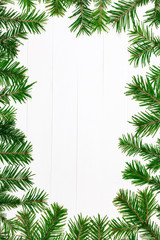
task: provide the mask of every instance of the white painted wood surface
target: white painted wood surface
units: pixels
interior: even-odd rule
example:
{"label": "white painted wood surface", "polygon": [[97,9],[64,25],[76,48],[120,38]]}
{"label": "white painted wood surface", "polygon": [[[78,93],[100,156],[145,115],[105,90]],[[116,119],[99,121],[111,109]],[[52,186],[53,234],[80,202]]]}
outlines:
{"label": "white painted wood surface", "polygon": [[99,211],[102,215],[106,214],[111,218],[117,215],[117,211],[111,202],[121,187],[128,188],[131,186],[129,182],[122,180],[121,172],[124,168],[127,159],[118,148],[118,138],[124,133],[131,132],[134,130],[127,122],[139,109],[137,104],[128,97],[124,95],[126,83],[131,81],[132,74],[137,72],[128,62],[129,56],[127,50],[128,43],[126,34],[118,34],[112,29],[109,34],[96,35],[90,37],[82,36],[76,39],[75,34],[70,32],[68,28],[70,21],[67,17],[64,18],[52,18],[46,26],[46,31],[40,35],[30,36],[29,41],[25,43],[21,50],[19,58],[22,64],[28,66],[29,70],[30,82],[36,81],[32,91],[32,99],[25,105],[18,105],[18,127],[24,130],[28,138],[33,143],[33,151],[34,161],[31,167],[32,171],[36,174],[34,178],[36,186],[46,190],[49,194],[49,202],[57,201],[69,209],[70,216],[80,212],[90,215],[96,215]]}

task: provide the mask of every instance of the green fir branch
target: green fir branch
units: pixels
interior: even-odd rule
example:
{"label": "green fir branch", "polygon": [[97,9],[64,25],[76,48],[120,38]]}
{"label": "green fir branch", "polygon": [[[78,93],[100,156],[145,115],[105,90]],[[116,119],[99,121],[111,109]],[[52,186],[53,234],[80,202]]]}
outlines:
{"label": "green fir branch", "polygon": [[152,54],[156,55],[154,56],[159,56],[160,54],[160,41],[159,37],[154,37],[152,30],[150,30],[148,26],[146,26],[143,24],[141,24],[141,26],[138,24],[137,23],[135,27],[134,25],[134,30],[130,31],[129,33],[131,45],[128,50],[131,55],[131,58],[129,59],[130,63],[134,62],[134,65],[137,66],[141,60],[141,65],[144,66],[148,63],[149,65]]}
{"label": "green fir branch", "polygon": [[0,192],[0,211],[2,212],[6,210],[10,210],[14,208],[16,208],[21,205],[21,203],[20,198],[17,197],[12,195],[9,193],[4,192]]}
{"label": "green fir branch", "polygon": [[34,240],[35,239],[34,236],[38,237],[37,229],[35,228],[35,224],[36,214],[34,212],[30,211],[24,211],[22,212],[18,212],[17,216],[16,214],[17,220],[17,227],[19,231],[20,231],[23,236],[23,238],[30,240]]}
{"label": "green fir branch", "polygon": [[132,124],[137,127],[136,130],[136,135],[139,136],[141,135],[141,137],[146,136],[152,135],[154,136],[156,134],[160,127],[160,117],[159,113],[149,112],[145,111],[147,112],[141,112],[138,114],[133,116],[132,119]]}
{"label": "green fir branch", "polygon": [[46,21],[47,20],[45,12],[39,13],[39,11],[32,10],[32,11],[28,13],[27,11],[22,13],[18,13],[11,9],[7,10],[6,8],[0,8],[0,28],[13,29],[17,27],[19,28],[20,27],[24,29],[24,31],[27,31],[34,34],[36,33],[40,33],[41,30],[44,30],[44,26],[43,26]]}
{"label": "green fir branch", "polygon": [[32,188],[34,189],[29,190],[22,198],[20,202],[20,203],[23,207],[24,209],[28,211],[37,212],[43,210],[47,205],[47,195],[44,190],[40,190],[36,188]]}
{"label": "green fir branch", "polygon": [[[130,191],[121,189],[117,195],[113,202],[116,207],[118,207],[119,211],[123,216],[127,222],[130,222],[136,224],[140,228],[140,232],[142,236],[146,236],[147,238],[145,239],[154,239],[159,240],[160,238],[159,229],[158,229],[156,224],[155,223],[148,220],[154,211],[157,207],[157,203],[155,197],[151,191],[147,189],[140,191],[139,189],[138,194],[133,193]],[[146,197],[145,202],[144,200],[144,196]],[[143,205],[146,207],[141,207]],[[147,214],[147,219],[146,216],[146,212]]]}
{"label": "green fir branch", "polygon": [[18,167],[20,166],[8,165],[7,167],[6,165],[0,173],[0,184],[1,184],[14,191],[17,191],[18,189],[23,190],[25,190],[32,186],[33,182],[32,178],[33,176],[29,169],[23,168]]}
{"label": "green fir branch", "polygon": [[150,26],[155,25],[157,29],[159,27],[160,21],[160,2],[159,0],[155,0],[153,1],[154,3],[154,8],[150,9],[147,11],[146,12],[145,16],[146,18],[145,23],[150,23]]}
{"label": "green fir branch", "polygon": [[126,96],[132,96],[132,100],[133,99],[140,102],[140,106],[146,106],[149,110],[156,111],[160,111],[160,91],[157,87],[156,90],[152,85],[149,79],[147,78],[144,80],[142,76],[137,76],[137,79],[134,75],[133,78],[132,83],[127,84],[127,89]]}
{"label": "green fir branch", "polygon": [[67,216],[67,210],[56,203],[54,203],[51,207],[46,209],[40,219],[38,225],[38,229],[39,239],[45,240],[54,239],[54,238],[57,239],[62,233],[64,229],[63,229],[65,225]]}
{"label": "green fir branch", "polygon": [[[8,30],[8,27],[6,32],[2,31],[2,33],[0,30],[0,48],[1,54],[3,53],[8,56],[5,57],[7,57],[6,62],[10,62],[9,59],[10,58],[12,58],[18,55],[19,50],[18,49],[19,45],[21,45],[23,40],[27,39],[27,34],[21,26]],[[1,66],[3,66],[4,66],[3,59],[2,57],[1,59],[2,63],[0,61]],[[3,65],[1,64],[3,63]]]}
{"label": "green fir branch", "polygon": [[16,128],[15,127],[15,122],[13,121],[9,121],[3,122],[5,121],[0,120],[0,140],[1,142],[5,142],[6,144],[10,144],[18,142],[23,142],[25,141],[25,137],[24,133],[20,130]]}
{"label": "green fir branch", "polygon": [[63,17],[64,16],[66,12],[67,4],[65,0],[51,0],[47,3],[46,7],[49,12],[50,16],[59,16]]}
{"label": "green fir branch", "polygon": [[107,25],[110,23],[110,19],[107,12],[108,5],[110,5],[111,1],[109,0],[97,0],[93,1],[95,2],[95,7],[93,11],[93,20],[92,25],[93,25],[92,29],[93,27],[93,32],[98,31],[96,32],[101,33],[102,31],[102,30],[106,32],[108,32],[109,29]]}
{"label": "green fir branch", "polygon": [[142,165],[140,161],[133,160],[132,163],[126,163],[127,165],[125,169],[122,173],[123,173],[123,179],[127,180],[131,180],[133,185],[134,183],[137,186],[142,186],[146,184],[151,187],[153,191],[160,191],[160,177],[158,176],[151,176],[150,171],[143,165]]}
{"label": "green fir branch", "polygon": [[36,6],[36,0],[18,0],[18,4],[19,4],[21,8],[25,10],[26,9],[28,13],[33,7],[34,9]]}
{"label": "green fir branch", "polygon": [[70,220],[68,225],[69,229],[68,240],[87,240],[90,232],[90,218],[88,217],[83,218],[81,214],[76,218],[75,216],[74,221],[72,219]]}
{"label": "green fir branch", "polygon": [[77,19],[70,25],[70,29],[72,33],[73,32],[77,31],[77,36],[86,33],[84,34],[91,35],[92,31],[92,12],[90,8],[90,0],[77,0],[75,4],[76,9],[73,12],[72,16],[69,18],[73,18]]}
{"label": "green fir branch", "polygon": [[4,104],[9,104],[11,99],[15,102],[17,102],[17,101],[21,103],[26,101],[28,99],[26,98],[31,98],[30,92],[32,87],[35,83],[36,82],[29,84],[28,85],[28,81],[26,80],[21,83],[22,84],[16,85],[16,84],[6,87],[2,88],[0,91],[0,102]]}
{"label": "green fir branch", "polygon": [[109,221],[107,217],[101,218],[99,214],[98,215],[97,217],[93,217],[91,220],[90,233],[90,239],[95,240],[101,240],[106,239],[104,240],[110,239],[110,230],[108,226],[109,226]]}
{"label": "green fir branch", "polygon": [[0,107],[0,121],[1,123],[6,122],[13,122],[11,123],[15,122],[16,118],[15,119],[16,115],[16,109],[12,106],[3,106],[5,107]]}
{"label": "green fir branch", "polygon": [[150,72],[147,72],[147,79],[148,77],[150,81],[153,85],[156,90],[156,88],[159,89],[160,79],[160,66],[153,66],[151,67],[150,68]]}
{"label": "green fir branch", "polygon": [[29,78],[25,75],[27,70],[24,66],[20,66],[20,64],[19,62],[15,62],[11,60],[2,60],[4,61],[0,61],[0,85],[5,86],[16,85],[20,85],[24,81]]}
{"label": "green fir branch", "polygon": [[136,224],[132,223],[134,222],[129,222],[124,219],[116,218],[118,219],[114,219],[110,221],[110,225],[111,229],[112,237],[114,237],[113,239],[121,240],[122,239],[129,239],[127,240],[131,239],[132,236],[136,236],[140,226]]}
{"label": "green fir branch", "polygon": [[22,166],[25,164],[29,164],[32,160],[31,151],[32,153],[32,146],[30,143],[26,142],[15,142],[11,144],[6,144],[6,142],[1,142],[0,147],[0,160],[3,164],[4,162],[4,161],[9,164],[22,165]]}
{"label": "green fir branch", "polygon": [[122,0],[117,2],[112,6],[112,10],[109,11],[110,15],[111,22],[113,25],[113,27],[116,27],[116,31],[120,32],[123,30],[129,29],[131,26],[131,20],[134,18],[136,18],[136,8],[139,4],[141,1],[142,0],[128,1]]}
{"label": "green fir branch", "polygon": [[[17,229],[17,227],[16,223],[15,218],[7,219],[6,216],[5,216],[2,214],[0,214],[0,220],[2,228],[3,230],[4,228],[5,237],[8,237],[8,238],[4,238],[6,239],[10,239],[9,238],[9,236],[13,236],[11,235],[14,234]],[[0,238],[1,236],[1,230],[0,232]]]}
{"label": "green fir branch", "polygon": [[119,140],[119,149],[120,147],[123,153],[126,153],[127,156],[134,156],[138,155],[142,157],[144,160],[148,160],[147,166],[146,164],[147,169],[151,170],[155,172],[160,169],[160,149],[159,144],[155,145],[145,143],[145,144],[142,143],[142,139],[137,136],[135,136],[127,134],[126,137],[124,134],[121,139],[120,137]]}
{"label": "green fir branch", "polygon": [[14,4],[14,1],[12,0],[0,0],[0,7],[5,6],[7,4]]}

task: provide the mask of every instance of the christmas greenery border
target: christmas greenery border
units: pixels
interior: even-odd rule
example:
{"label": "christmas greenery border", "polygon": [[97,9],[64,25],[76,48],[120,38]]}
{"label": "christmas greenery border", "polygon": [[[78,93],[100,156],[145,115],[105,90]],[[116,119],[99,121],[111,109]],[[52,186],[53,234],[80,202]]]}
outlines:
{"label": "christmas greenery border", "polygon": [[[144,137],[153,136],[159,132],[160,124],[160,66],[152,66],[146,76],[133,76],[132,82],[127,85],[127,91],[125,95],[130,96],[142,105],[146,110],[134,115],[131,122],[136,128],[135,133],[124,135],[119,140],[119,147],[129,156],[134,156],[139,155],[144,161],[133,160],[127,163],[123,173],[123,179],[130,180],[136,186],[148,185],[135,193],[128,190],[120,189],[113,201],[114,204],[122,215],[122,218],[110,220],[106,217],[102,218],[99,214],[95,217],[84,217],[80,214],[68,223],[68,232],[64,230],[66,224],[67,214],[67,210],[55,203],[50,206],[47,203],[47,195],[44,191],[33,187],[33,175],[28,167],[32,160],[32,145],[26,139],[26,137],[22,131],[16,128],[16,109],[12,105],[12,101],[22,103],[31,97],[30,92],[34,83],[28,85],[28,77],[26,74],[27,69],[15,60],[18,53],[18,46],[22,44],[22,40],[27,39],[29,33],[40,33],[43,29],[48,17],[57,15],[63,17],[68,8],[74,6],[75,9],[70,17],[73,21],[70,27],[71,32],[76,32],[77,36],[81,34],[91,35],[95,32],[109,31],[109,27],[115,27],[118,32],[125,31],[129,32],[131,46],[129,47],[130,59],[128,60],[136,66],[150,64],[152,54],[156,56],[160,56],[160,38],[154,35],[152,29],[159,27],[160,21],[160,0],[121,0],[111,5],[110,0],[87,0],[17,0],[16,4],[20,4],[21,12],[13,10],[10,4],[14,4],[15,1],[9,0],[0,0],[0,47],[1,51],[0,66],[0,83],[1,87],[0,92],[0,159],[2,166],[0,170],[0,239],[18,240],[44,240],[55,239],[80,240],[125,239],[129,240],[144,239],[160,239],[160,229],[158,223],[160,219],[160,207],[158,201],[158,196],[160,189],[160,178],[159,174],[160,166],[160,139],[157,139],[157,145],[143,143]],[[153,8],[145,12],[144,21],[141,22],[137,13],[137,8],[145,6],[150,3]],[[17,213],[15,218],[8,219],[5,211],[20,207],[22,208]],[[35,5],[42,2],[46,5],[46,12],[38,12]],[[20,198],[13,194],[20,190],[26,193]],[[40,219],[36,217],[41,213]]]}

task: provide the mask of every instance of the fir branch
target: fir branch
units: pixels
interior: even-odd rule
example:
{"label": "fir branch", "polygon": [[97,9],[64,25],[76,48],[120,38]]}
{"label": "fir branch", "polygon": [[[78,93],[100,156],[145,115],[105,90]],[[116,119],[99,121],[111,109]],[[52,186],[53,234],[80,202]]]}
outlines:
{"label": "fir branch", "polygon": [[63,17],[66,12],[66,10],[67,4],[65,0],[51,0],[47,3],[46,7],[48,10],[50,14],[50,16],[59,16]]}
{"label": "fir branch", "polygon": [[[7,55],[7,59],[6,62],[10,62],[8,58],[12,58],[16,56],[17,56],[18,52],[18,46],[23,43],[22,42],[21,40],[23,39],[27,39],[27,34],[21,26],[15,28],[7,30],[7,32],[0,32],[0,49],[1,53],[3,53]],[[0,66],[5,66],[3,65],[2,65],[3,61]]]}
{"label": "fir branch", "polygon": [[110,224],[112,235],[114,238],[115,239],[127,239],[131,237],[132,236],[138,235],[137,234],[137,233],[139,229],[140,226],[136,224],[135,224],[132,222],[128,222],[124,219],[116,218],[118,219],[113,219],[110,223]]}
{"label": "fir branch", "polygon": [[147,184],[151,187],[153,191],[159,191],[160,189],[160,177],[158,176],[155,177],[150,175],[150,172],[146,169],[147,168],[138,161],[133,160],[132,163],[126,163],[127,165],[125,169],[122,173],[123,173],[123,179],[127,180],[131,180],[133,185],[134,183],[137,186],[142,186],[146,184]]}
{"label": "fir branch", "polygon": [[108,15],[106,10],[107,10],[108,5],[110,5],[111,1],[109,0],[95,0],[95,8],[93,12],[93,23],[92,21],[93,28],[93,32],[98,31],[96,32],[101,33],[103,29],[106,33],[107,32],[109,28],[108,28],[107,24],[108,25],[110,21],[110,19]]}
{"label": "fir branch", "polygon": [[43,26],[47,19],[45,14],[44,12],[40,13],[33,10],[29,13],[28,12],[24,12],[21,14],[18,13],[13,10],[12,9],[8,10],[5,8],[0,8],[0,28],[13,29],[17,27],[19,28],[19,27],[23,28],[26,32],[26,30],[30,32],[31,33],[40,33],[41,30],[45,30]]}
{"label": "fir branch", "polygon": [[0,85],[5,86],[15,85],[19,85],[28,78],[27,77],[25,74],[27,70],[24,66],[20,66],[20,64],[19,62],[15,62],[11,60],[2,60],[4,61],[0,61]]}
{"label": "fir branch", "polygon": [[147,76],[151,82],[153,84],[154,88],[158,88],[159,90],[160,78],[160,66],[154,66],[150,67],[150,72],[147,73]]}
{"label": "fir branch", "polygon": [[25,137],[24,133],[20,130],[16,128],[15,127],[15,122],[13,121],[9,121],[5,122],[1,120],[0,121],[0,140],[1,142],[5,142],[6,144],[10,144],[18,142],[24,142],[25,138]]}
{"label": "fir branch", "polygon": [[133,96],[132,99],[136,99],[135,100],[140,102],[140,106],[146,106],[149,110],[156,111],[160,111],[160,92],[158,88],[155,89],[152,85],[149,79],[147,77],[145,81],[142,76],[137,76],[137,78],[133,76],[133,80],[132,83],[127,84],[127,89],[126,96]]}
{"label": "fir branch", "polygon": [[19,4],[21,8],[25,10],[26,9],[28,13],[33,7],[34,9],[36,6],[36,0],[18,0],[18,4]]}
{"label": "fir branch", "polygon": [[29,240],[33,240],[36,238],[32,237],[36,235],[38,236],[37,232],[35,228],[35,222],[36,216],[34,212],[30,211],[24,211],[22,212],[18,212],[17,217],[17,225],[19,230],[23,235],[24,238]]}
{"label": "fir branch", "polygon": [[[138,190],[138,194],[137,192],[140,208],[142,210],[140,210],[143,216],[143,221],[146,223],[148,223],[151,219],[156,213],[156,210],[158,206],[156,198],[157,197],[156,194],[152,193],[154,192],[148,188],[147,188],[142,191]],[[145,208],[145,212],[144,210]]]}
{"label": "fir branch", "polygon": [[19,85],[13,85],[6,87],[2,88],[0,92],[0,102],[4,104],[9,104],[10,102],[10,98],[11,98],[15,101],[13,102],[17,102],[17,101],[21,103],[26,101],[28,99],[26,98],[31,98],[30,92],[32,87],[35,83],[36,82],[29,84],[28,83],[27,79],[24,81]]}
{"label": "fir branch", "polygon": [[14,4],[14,1],[12,0],[0,0],[0,7],[1,7],[7,4]]}
{"label": "fir branch", "polygon": [[32,150],[32,146],[30,143],[26,142],[17,142],[10,144],[6,144],[6,142],[1,142],[0,149],[0,160],[3,164],[4,162],[4,161],[10,164],[22,165],[30,163],[32,160],[31,154]]}
{"label": "fir branch", "polygon": [[10,106],[3,106],[5,107],[1,107],[0,110],[0,120],[1,124],[3,122],[13,122],[11,123],[15,122],[15,117],[16,109],[14,107]]}
{"label": "fir branch", "polygon": [[160,219],[160,205],[158,205],[156,210],[158,219]]}
{"label": "fir branch", "polygon": [[71,33],[72,32],[78,31],[77,33],[77,37],[78,35],[86,33],[84,34],[90,35],[92,30],[92,12],[90,8],[90,0],[77,0],[75,4],[76,8],[73,13],[71,17],[69,18],[76,18],[76,19],[70,26]]}
{"label": "fir branch", "polygon": [[132,218],[132,221],[139,226],[139,225],[143,224],[143,221],[139,215],[139,206],[138,199],[136,194],[131,192],[131,191],[120,189],[119,192],[113,201],[114,205],[117,207],[118,207],[119,212],[124,216],[126,220],[128,220]]}
{"label": "fir branch", "polygon": [[146,11],[145,17],[146,17],[145,23],[150,23],[150,26],[154,24],[157,28],[158,28],[158,27],[160,23],[160,1],[158,0],[154,0],[154,8],[150,9],[151,10]]}
{"label": "fir branch", "polygon": [[127,136],[123,135],[122,138],[119,138],[119,146],[122,150],[123,153],[126,153],[127,156],[134,156],[139,154],[144,160],[148,160],[150,162],[147,164],[147,168],[155,172],[160,169],[160,149],[159,144],[155,145],[149,144],[144,144],[142,143],[142,139],[136,136],[131,135],[127,134]]}
{"label": "fir branch", "polygon": [[106,239],[104,240],[110,239],[110,235],[108,226],[109,222],[107,217],[101,218],[99,214],[98,213],[98,217],[95,217],[91,219],[90,234],[90,239],[95,240],[99,240]]}
{"label": "fir branch", "polygon": [[90,218],[86,217],[87,218],[83,218],[81,214],[76,218],[75,217],[73,222],[73,220],[70,220],[68,225],[69,229],[68,240],[84,240],[88,239],[88,238],[90,231]]}
{"label": "fir branch", "polygon": [[[147,168],[150,169],[155,172],[160,169],[160,162],[159,158],[152,158],[154,159],[150,159],[149,163],[147,164]],[[157,146],[155,146],[155,149],[158,148],[156,149],[160,151],[160,139],[158,139],[157,142]]]}
{"label": "fir branch", "polygon": [[[156,202],[152,192],[147,190],[137,192],[139,194],[135,194],[130,191],[124,191],[122,188],[117,195],[113,202],[115,206],[117,206],[119,210],[123,215],[123,216],[127,222],[130,222],[130,219],[132,219],[131,222],[132,222],[141,228],[140,232],[142,232],[142,235],[145,235],[149,237],[149,239],[154,239],[158,240],[160,239],[159,230],[157,232],[157,229],[154,224],[149,221],[145,219],[146,209],[148,206],[150,201],[152,202],[153,200],[153,205],[152,203],[149,210],[148,209],[148,213],[149,215],[149,211],[154,211],[155,210],[157,206],[157,202]],[[145,193],[146,195],[147,202],[144,203],[142,197]],[[140,205],[145,204],[145,208],[142,209]]]}
{"label": "fir branch", "polygon": [[134,62],[135,66],[138,66],[139,62],[141,61],[142,66],[145,66],[147,62],[148,64],[150,63],[151,55],[154,54],[155,56],[159,56],[160,54],[160,40],[158,37],[154,37],[152,30],[150,31],[148,26],[145,27],[142,23],[141,26],[138,23],[134,28],[134,30],[129,32],[131,47],[128,49],[131,55],[131,58],[129,59],[130,63]]}
{"label": "fir branch", "polygon": [[42,190],[43,191],[36,189],[38,188],[34,188],[34,189],[29,190],[26,195],[23,196],[20,202],[20,203],[23,207],[25,210],[35,212],[43,210],[47,205],[47,194]]}
{"label": "fir branch", "polygon": [[6,216],[3,215],[3,213],[1,213],[0,216],[1,225],[3,226],[3,229],[5,229],[5,232],[7,236],[9,232],[10,237],[17,229],[16,222],[15,218],[7,219]]}
{"label": "fir branch", "polygon": [[142,229],[141,232],[140,236],[142,239],[146,239],[151,240],[151,239],[160,240],[160,234],[159,225],[154,222],[149,221],[146,227],[146,229]]}
{"label": "fir branch", "polygon": [[2,171],[1,170],[0,177],[0,184],[4,185],[9,188],[13,190],[13,191],[17,191],[18,189],[25,190],[32,186],[33,183],[32,178],[33,176],[29,169],[21,168],[18,167],[20,166],[9,165],[7,167],[6,165]]}
{"label": "fir branch", "polygon": [[159,147],[151,144],[144,144],[142,143],[142,139],[136,136],[131,135],[133,134],[128,134],[125,136],[124,134],[121,139],[120,137],[119,140],[119,146],[122,150],[123,153],[127,153],[127,156],[134,156],[138,154],[144,158],[146,160],[156,159],[154,160],[156,161],[160,161],[160,151]]}
{"label": "fir branch", "polygon": [[6,209],[9,210],[10,210],[19,206],[20,206],[20,199],[17,197],[10,194],[4,192],[0,192],[0,211],[2,212],[6,210]]}
{"label": "fir branch", "polygon": [[[136,10],[137,7],[148,4],[149,0],[132,0],[128,1],[122,0],[113,5],[113,10],[109,10],[111,22],[112,23],[114,24],[112,25],[116,27],[116,31],[120,32],[123,30],[130,29],[131,25],[131,20],[133,21],[133,18],[135,22],[135,18],[137,17]],[[135,23],[133,22],[133,24]]]}
{"label": "fir branch", "polygon": [[160,115],[156,112],[157,113],[151,112],[147,112],[147,111],[145,112],[141,112],[137,115],[134,115],[132,118],[132,124],[137,127],[136,130],[136,135],[147,136],[152,135],[154,136],[156,134],[160,127]]}
{"label": "fir branch", "polygon": [[62,207],[61,207],[56,203],[54,203],[51,207],[46,209],[40,220],[38,224],[38,231],[40,238],[40,239],[45,240],[53,239],[55,238],[56,240],[63,231],[63,228],[65,225],[67,214],[67,210]]}

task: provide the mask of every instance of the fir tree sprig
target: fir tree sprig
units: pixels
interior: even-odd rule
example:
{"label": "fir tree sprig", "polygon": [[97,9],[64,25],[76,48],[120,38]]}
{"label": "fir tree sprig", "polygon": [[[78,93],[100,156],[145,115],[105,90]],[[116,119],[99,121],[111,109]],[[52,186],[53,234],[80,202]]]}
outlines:
{"label": "fir tree sprig", "polygon": [[160,231],[158,225],[152,221],[151,222],[151,217],[156,214],[157,203],[156,198],[152,191],[147,188],[142,191],[139,190],[137,194],[133,193],[130,191],[121,189],[114,200],[114,204],[119,210],[123,217],[123,219],[114,220],[111,222],[112,234],[119,238],[120,239],[119,237],[124,237],[127,233],[132,234],[134,230],[138,230],[143,240],[143,236],[147,239],[156,239],[156,240],[160,239]]}
{"label": "fir tree sprig", "polygon": [[4,61],[0,61],[0,85],[5,86],[15,85],[19,85],[24,82],[27,78],[28,79],[26,75],[26,71],[27,71],[26,67],[22,66],[20,66],[20,64],[21,63],[10,60],[2,60]]}
{"label": "fir tree sprig", "polygon": [[36,7],[36,0],[26,0],[28,1],[24,0],[18,0],[18,3],[22,9],[27,10],[28,13],[31,9]]}
{"label": "fir tree sprig", "polygon": [[50,0],[46,5],[46,7],[50,14],[50,16],[55,16],[53,15],[60,16],[63,17],[66,12],[67,5],[66,1],[62,0]]}
{"label": "fir tree sprig", "polygon": [[132,99],[136,99],[135,100],[140,102],[140,106],[146,106],[147,108],[148,109],[154,111],[154,112],[157,111],[159,112],[160,108],[160,92],[158,88],[155,89],[151,82],[150,83],[150,79],[146,78],[144,81],[144,77],[140,76],[135,77],[134,75],[132,79],[132,83],[127,84],[127,87],[126,96],[132,96]]}
{"label": "fir tree sprig", "polygon": [[35,223],[36,215],[35,213],[31,211],[26,211],[26,210],[22,212],[18,212],[17,217],[17,222],[16,222],[18,226],[19,227],[17,227],[19,231],[20,231],[23,238],[24,239],[34,240],[35,238],[32,236],[36,236],[38,240],[38,236],[37,229],[35,227]]}
{"label": "fir tree sprig", "polygon": [[[5,121],[5,122],[0,120],[0,139],[1,143],[12,144],[17,142],[21,142],[20,143],[25,141],[25,136],[23,132],[19,129],[16,128],[16,124],[15,121]],[[10,115],[9,116],[10,118]]]}
{"label": "fir tree sprig", "polygon": [[14,208],[16,208],[20,206],[23,206],[24,209],[28,211],[37,212],[43,210],[47,205],[46,201],[47,199],[47,194],[43,191],[37,189],[37,188],[29,190],[22,198],[12,195],[6,191],[2,191],[2,187],[1,189],[0,196],[0,211],[10,210]]}
{"label": "fir tree sprig", "polygon": [[111,239],[110,238],[110,233],[109,224],[109,220],[107,216],[106,216],[103,218],[102,219],[99,213],[97,217],[93,217],[91,220],[90,235],[90,239],[95,240]]}
{"label": "fir tree sprig", "polygon": [[145,22],[148,23],[150,23],[150,26],[155,25],[158,29],[158,27],[160,23],[160,2],[159,0],[155,0],[153,1],[154,3],[154,7],[151,9],[147,11],[146,12],[145,16],[146,18]]}
{"label": "fir tree sprig", "polygon": [[92,21],[93,28],[93,32],[98,31],[96,32],[101,33],[103,31],[107,32],[109,30],[108,25],[110,23],[110,19],[107,12],[108,5],[110,5],[111,1],[109,0],[96,0],[95,3],[95,7],[93,11],[93,23]]}
{"label": "fir tree sprig", "polygon": [[112,230],[112,237],[114,240],[118,239],[117,240],[125,239],[129,240],[133,239],[132,240],[136,238],[137,240],[139,239],[135,237],[139,236],[138,235],[139,225],[138,225],[135,223],[131,221],[130,222],[125,220],[125,218],[119,219],[121,218],[116,218],[118,219],[114,219],[110,222],[110,226]]}
{"label": "fir tree sprig", "polygon": [[72,33],[73,32],[77,31],[77,36],[81,35],[79,34],[84,34],[91,35],[92,29],[92,10],[90,8],[90,0],[77,0],[75,4],[75,8],[76,8],[73,12],[72,16],[69,18],[76,18],[76,20],[70,25],[70,29]]}
{"label": "fir tree sprig", "polygon": [[47,208],[39,221],[38,225],[39,233],[39,238],[42,239],[47,240],[58,237],[61,232],[62,232],[66,222],[67,214],[67,210],[56,203],[54,203],[54,204],[49,207],[51,208]]}
{"label": "fir tree sprig", "polygon": [[1,214],[0,213],[0,218],[1,222],[0,227],[0,233],[1,239],[10,239],[11,235],[13,235],[17,228],[17,224],[16,223],[15,218],[7,219],[5,215]]}
{"label": "fir tree sprig", "polygon": [[26,101],[28,99],[26,98],[31,98],[30,92],[32,87],[35,83],[28,84],[28,81],[26,80],[21,83],[22,84],[16,85],[16,84],[8,86],[5,87],[0,90],[0,102],[4,104],[8,104],[10,103],[10,99],[13,99],[15,103],[17,101],[21,103]]}
{"label": "fir tree sprig", "polygon": [[[116,31],[121,32],[123,30],[129,29],[131,25],[131,20],[134,18],[136,18],[136,8],[140,2],[140,0],[130,1],[125,1],[123,0],[118,2],[113,5],[113,9],[109,11],[110,15],[110,17],[111,21],[116,28]],[[132,15],[132,19],[131,17]]]}
{"label": "fir tree sprig", "polygon": [[14,191],[18,191],[19,189],[24,190],[25,190],[32,186],[33,184],[33,178],[32,180],[33,175],[30,170],[23,167],[23,168],[18,167],[20,166],[14,166],[14,169],[12,164],[7,166],[6,165],[0,173],[0,184],[3,185],[8,188]]}
{"label": "fir tree sprig", "polygon": [[133,160],[132,163],[126,163],[127,165],[124,171],[123,172],[123,179],[127,180],[131,180],[133,184],[135,184],[137,186],[142,186],[148,184],[146,185],[150,186],[153,191],[160,191],[160,177],[158,176],[151,176],[151,175],[150,171],[146,169],[145,165],[142,165],[140,161]]}
{"label": "fir tree sprig", "polygon": [[15,123],[16,115],[15,117],[16,111],[16,109],[12,106],[7,106],[9,105],[1,107],[0,108],[0,119],[2,120],[0,120],[2,123],[7,122],[12,122],[12,125],[14,121]]}
{"label": "fir tree sprig", "polygon": [[52,204],[49,209],[47,207],[39,220],[36,220],[36,216],[34,212],[28,211],[18,212],[17,218],[18,218],[17,224],[19,229],[23,235],[24,238],[35,240],[38,239],[45,240],[56,239],[60,239],[60,237],[63,231],[63,228],[65,225],[67,214],[67,210],[56,203]]}
{"label": "fir tree sprig", "polygon": [[[3,31],[1,32],[0,30],[0,50],[2,55],[2,53],[7,56],[7,60],[6,63],[8,60],[8,58],[12,58],[16,56],[17,56],[18,52],[18,48],[21,43],[22,45],[22,40],[27,39],[27,32],[20,26],[9,30],[5,32]],[[3,63],[3,58],[1,58],[2,63],[1,64]],[[2,66],[4,66],[3,64]]]}
{"label": "fir tree sprig", "polygon": [[41,190],[37,188],[33,188],[31,189],[24,195],[20,201],[20,203],[23,207],[25,209],[29,211],[35,212],[42,211],[47,205],[47,198],[48,196],[44,190]]}
{"label": "fir tree sprig", "polygon": [[150,135],[155,136],[160,127],[160,117],[159,113],[155,112],[157,113],[146,111],[145,112],[141,112],[137,114],[132,117],[132,122],[131,122],[135,127],[136,125],[136,135],[141,137],[148,136]]}
{"label": "fir tree sprig", "polygon": [[144,66],[148,63],[149,64],[150,63],[151,55],[154,54],[155,56],[159,56],[160,54],[160,41],[159,37],[155,37],[152,30],[150,30],[148,26],[143,25],[145,24],[138,25],[140,24],[136,24],[136,26],[134,26],[134,30],[130,31],[129,33],[131,45],[128,50],[131,55],[131,58],[129,59],[130,63],[134,62],[134,65],[137,66],[141,60],[141,65]]}
{"label": "fir tree sprig", "polygon": [[32,153],[32,146],[30,143],[26,142],[14,142],[11,144],[6,144],[6,142],[1,142],[0,147],[0,160],[3,164],[4,162],[4,161],[9,164],[16,164],[20,165],[29,164],[32,160],[31,151]]}
{"label": "fir tree sprig", "polygon": [[158,66],[154,66],[150,67],[150,72],[147,73],[147,76],[150,80],[154,87],[155,88],[159,88],[160,80],[160,67]]}
{"label": "fir tree sprig", "polygon": [[76,218],[75,216],[74,221],[72,219],[70,220],[68,225],[69,229],[68,240],[70,239],[71,240],[78,240],[76,239],[83,240],[81,239],[85,240],[89,238],[88,237],[90,232],[90,218],[88,217],[83,218],[82,214],[81,214]]}
{"label": "fir tree sprig", "polygon": [[14,1],[12,0],[0,0],[0,5],[1,7],[6,5],[7,4],[14,4]]}
{"label": "fir tree sprig", "polygon": [[44,26],[43,26],[47,19],[45,14],[44,12],[40,13],[33,10],[32,11],[28,13],[27,11],[20,14],[11,9],[7,10],[4,6],[3,8],[0,8],[0,28],[13,29],[16,27],[20,27],[24,29],[25,31],[29,31],[31,33],[40,33],[41,30],[44,30]]}
{"label": "fir tree sprig", "polygon": [[127,156],[134,156],[138,155],[142,157],[144,160],[148,160],[146,167],[154,172],[155,172],[160,169],[160,148],[158,143],[157,141],[157,145],[149,144],[145,143],[144,145],[140,137],[127,134],[126,137],[124,134],[121,139],[120,137],[119,140],[119,147],[121,148],[122,152],[126,153]]}

